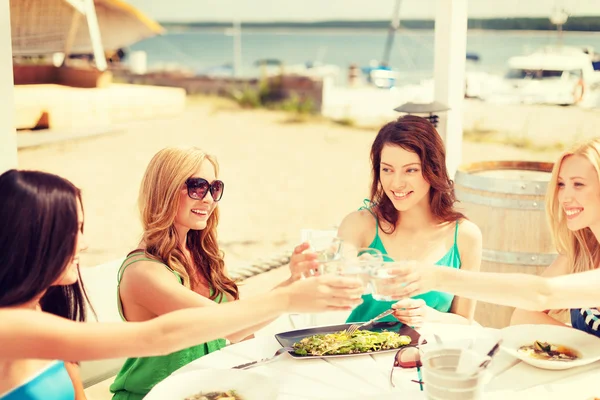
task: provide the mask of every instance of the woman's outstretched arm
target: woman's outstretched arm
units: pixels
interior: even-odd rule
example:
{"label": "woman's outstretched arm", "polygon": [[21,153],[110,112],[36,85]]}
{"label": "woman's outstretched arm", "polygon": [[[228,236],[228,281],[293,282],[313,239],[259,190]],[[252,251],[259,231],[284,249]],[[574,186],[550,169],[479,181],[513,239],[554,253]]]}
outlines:
{"label": "woman's outstretched arm", "polygon": [[457,270],[442,267],[421,265],[415,268],[405,267],[398,269],[396,278],[404,284],[396,294],[397,299],[408,297],[431,290],[445,291],[460,296],[497,304],[516,307],[527,310],[540,311],[551,309],[597,307],[600,302],[600,293],[598,289],[600,282],[600,269],[573,274],[551,277],[542,277],[528,274],[476,272]]}
{"label": "woman's outstretched arm", "polygon": [[267,294],[214,307],[196,307],[175,311],[144,322],[108,323],[80,323],[61,318],[54,315],[28,309],[13,308],[0,310],[0,359],[19,359],[23,358],[56,359],[74,361],[127,357],[142,357],[168,354],[178,350],[226,336],[240,330],[268,320],[285,312],[313,312],[341,310],[350,310],[351,306],[359,304],[363,288],[359,280],[337,276],[324,276],[298,281],[288,287],[274,290]]}

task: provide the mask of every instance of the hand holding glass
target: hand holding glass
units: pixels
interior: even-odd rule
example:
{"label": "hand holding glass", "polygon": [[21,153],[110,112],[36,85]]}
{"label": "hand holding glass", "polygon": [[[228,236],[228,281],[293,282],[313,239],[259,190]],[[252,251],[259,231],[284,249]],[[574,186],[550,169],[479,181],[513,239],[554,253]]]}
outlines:
{"label": "hand holding glass", "polygon": [[310,232],[307,236],[307,241],[309,245],[309,250],[317,255],[317,261],[322,263],[336,260],[341,257],[340,253],[342,244],[342,239],[335,237],[331,237],[325,234],[321,235],[317,232]]}
{"label": "hand holding glass", "polygon": [[385,263],[371,271],[371,284],[373,292],[373,299],[381,301],[389,301],[396,300],[400,298],[399,294],[403,292],[403,288],[405,284],[399,275],[400,271],[405,271],[407,266],[413,268],[416,266],[416,261],[412,260],[405,260]]}
{"label": "hand holding glass", "polygon": [[371,280],[371,271],[375,268],[380,267],[383,263],[383,255],[379,250],[370,248],[362,248],[356,249],[352,248],[348,245],[343,245],[344,249],[341,251],[342,255],[339,260],[323,263],[320,267],[321,274],[333,274],[347,276],[354,276],[360,279],[365,286],[365,292],[369,292],[368,288]]}

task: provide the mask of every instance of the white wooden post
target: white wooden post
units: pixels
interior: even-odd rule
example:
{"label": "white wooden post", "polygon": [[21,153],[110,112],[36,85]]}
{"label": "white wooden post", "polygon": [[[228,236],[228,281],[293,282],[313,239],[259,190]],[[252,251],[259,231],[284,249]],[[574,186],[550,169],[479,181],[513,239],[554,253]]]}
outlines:
{"label": "white wooden post", "polygon": [[65,41],[64,52],[64,59],[62,65],[65,66],[68,64],[69,56],[79,28],[82,17],[82,15],[78,10],[74,8],[73,11],[70,27]]}
{"label": "white wooden post", "polygon": [[434,96],[435,100],[445,104],[451,108],[447,113],[440,113],[438,131],[444,140],[446,147],[448,172],[452,178],[462,160],[463,122],[463,107],[465,84],[467,29],[467,0],[436,0],[434,71]]}
{"label": "white wooden post", "polygon": [[17,167],[17,145],[15,125],[14,84],[12,58],[12,49],[9,0],[0,0],[0,95],[2,99],[0,110],[0,174],[10,169]]}
{"label": "white wooden post", "polygon": [[87,22],[94,55],[94,59],[96,67],[99,71],[105,71],[107,68],[106,58],[102,44],[100,31],[95,8],[94,0],[83,0],[85,8],[85,15]]}

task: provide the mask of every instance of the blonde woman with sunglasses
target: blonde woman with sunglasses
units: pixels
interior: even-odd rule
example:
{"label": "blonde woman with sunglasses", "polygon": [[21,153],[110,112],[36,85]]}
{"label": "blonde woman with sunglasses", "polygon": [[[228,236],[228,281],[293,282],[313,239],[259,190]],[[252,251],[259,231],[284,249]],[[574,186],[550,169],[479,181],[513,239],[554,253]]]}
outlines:
{"label": "blonde woman with sunglasses", "polygon": [[[119,272],[118,298],[122,318],[127,321],[147,321],[172,311],[194,307],[212,307],[218,304],[229,303],[239,299],[238,286],[227,276],[222,253],[217,242],[217,227],[219,220],[218,204],[225,191],[225,183],[218,179],[219,170],[216,158],[197,148],[174,148],[160,150],[150,162],[143,178],[139,195],[139,207],[143,228],[143,237],[137,248],[128,255]],[[256,325],[244,328],[225,336],[179,352],[160,357],[127,359],[111,388],[115,400],[125,399],[130,400],[140,399],[156,384],[180,367],[205,355],[223,348],[227,340],[235,342],[245,339],[271,321],[257,321]],[[313,254],[301,254],[307,246],[299,246],[292,257],[291,263],[292,277],[279,286],[285,286],[297,279],[303,269],[316,267]]]}

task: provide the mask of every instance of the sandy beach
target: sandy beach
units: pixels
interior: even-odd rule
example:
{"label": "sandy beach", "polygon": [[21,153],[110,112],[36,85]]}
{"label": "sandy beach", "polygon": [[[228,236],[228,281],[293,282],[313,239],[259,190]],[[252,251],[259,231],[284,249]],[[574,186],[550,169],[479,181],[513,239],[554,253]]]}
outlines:
{"label": "sandy beach", "polygon": [[[198,146],[217,156],[221,169],[220,177],[227,183],[221,208],[219,236],[230,269],[247,265],[260,258],[267,258],[290,249],[298,243],[301,228],[331,228],[337,225],[346,214],[360,207],[367,194],[370,174],[369,150],[376,131],[342,126],[316,119],[300,123],[289,123],[289,114],[263,110],[242,110],[224,100],[206,99],[192,99],[182,114],[174,118],[140,121],[124,125],[118,133],[19,151],[19,168],[53,172],[71,180],[83,190],[86,219],[85,227],[89,248],[81,261],[86,265],[92,266],[120,258],[135,247],[140,237],[140,228],[136,203],[140,181],[149,159],[162,147],[174,145],[189,145]],[[557,150],[543,152],[500,144],[467,142],[463,146],[463,163],[490,160],[528,160],[553,161],[558,154]],[[561,112],[579,113],[577,109],[561,108]],[[551,116],[552,107],[544,111]]]}

